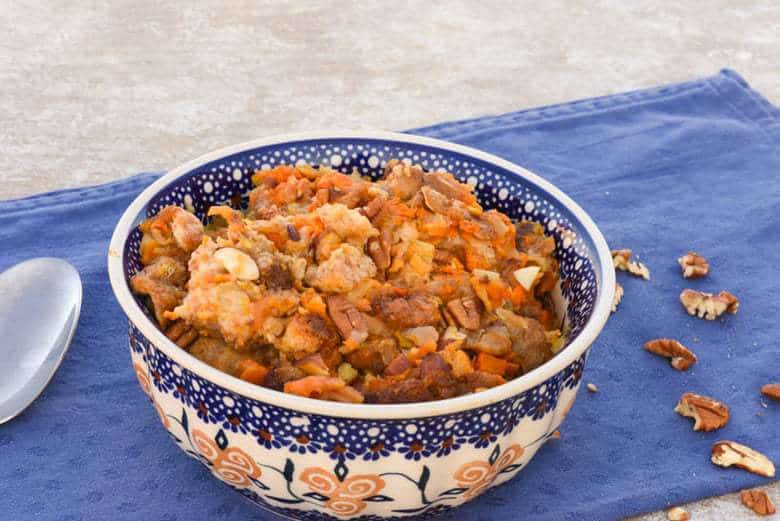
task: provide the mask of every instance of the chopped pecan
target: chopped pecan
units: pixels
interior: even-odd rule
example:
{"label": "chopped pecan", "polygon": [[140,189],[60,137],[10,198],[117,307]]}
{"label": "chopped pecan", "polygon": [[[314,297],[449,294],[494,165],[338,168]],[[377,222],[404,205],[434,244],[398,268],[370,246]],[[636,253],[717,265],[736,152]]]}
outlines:
{"label": "chopped pecan", "polygon": [[368,240],[367,246],[369,255],[372,259],[379,270],[383,271],[390,267],[391,263],[391,256],[390,251],[392,239],[391,233],[389,229],[383,229],[379,237],[374,237]]}
{"label": "chopped pecan", "polygon": [[386,206],[386,200],[381,197],[377,197],[372,200],[360,210],[368,219],[373,220]]}
{"label": "chopped pecan", "polygon": [[617,270],[625,271],[635,276],[640,277],[646,280],[650,280],[650,271],[644,264],[638,261],[631,261],[632,251],[629,249],[611,250],[614,265]]}
{"label": "chopped pecan", "polygon": [[724,467],[734,466],[765,477],[775,477],[775,467],[772,461],[762,454],[746,446],[733,441],[724,440],[714,444],[711,451],[711,461],[715,464]]}
{"label": "chopped pecan", "polygon": [[298,312],[288,324],[280,340],[277,348],[294,360],[299,360],[308,355],[327,350],[338,345],[340,338],[338,332],[321,317],[312,313],[302,314]]}
{"label": "chopped pecan", "polygon": [[775,400],[780,401],[780,383],[775,383],[769,384],[764,385],[761,389],[762,394]]}
{"label": "chopped pecan", "polygon": [[414,196],[420,189],[423,183],[423,168],[419,165],[410,165],[398,160],[394,159],[388,162],[385,168],[385,183],[395,196],[402,200],[406,200]]}
{"label": "chopped pecan", "polygon": [[453,300],[447,303],[446,308],[461,327],[471,330],[475,330],[479,328],[480,324],[480,304],[474,297],[466,297]]}
{"label": "chopped pecan", "polygon": [[675,340],[666,338],[661,338],[648,341],[644,344],[644,348],[648,351],[664,357],[670,358],[670,363],[676,370],[685,371],[697,361],[695,354],[689,350],[679,342]]}
{"label": "chopped pecan", "polygon": [[752,510],[757,514],[763,516],[771,515],[776,513],[776,509],[771,499],[765,491],[758,489],[752,489],[748,490],[743,490],[740,495],[741,503]]}
{"label": "chopped pecan", "polygon": [[624,288],[618,283],[616,283],[613,298],[611,310],[612,313],[616,312],[617,308],[623,297],[624,293]]}
{"label": "chopped pecan", "polygon": [[691,251],[685,255],[679,258],[678,257],[678,262],[682,269],[683,277],[686,278],[700,278],[707,275],[710,267],[708,261],[703,256]]}
{"label": "chopped pecan", "polygon": [[264,283],[269,290],[277,290],[292,289],[294,282],[294,278],[289,266],[275,259],[270,265],[264,267],[260,272],[260,282]]}
{"label": "chopped pecan", "polygon": [[186,293],[180,285],[174,284],[186,277],[186,268],[182,269],[184,276],[168,276],[172,272],[167,266],[174,266],[173,259],[169,257],[158,257],[153,263],[148,265],[131,279],[132,290],[140,294],[147,295],[151,300],[156,319],[161,326],[165,327],[168,322],[166,312],[171,311],[181,303]]}
{"label": "chopped pecan", "polygon": [[438,301],[433,297],[425,295],[412,295],[408,297],[393,297],[389,295],[379,295],[373,299],[372,306],[375,313],[389,325],[400,328],[407,328],[425,325],[437,325],[441,319]]}
{"label": "chopped pecan", "polygon": [[733,314],[737,312],[739,305],[739,301],[736,296],[726,291],[722,291],[717,295],[685,288],[680,295],[680,301],[686,310],[690,315],[709,320],[713,320],[725,312]]}
{"label": "chopped pecan", "polygon": [[187,350],[197,339],[199,335],[195,329],[185,322],[181,320],[177,320],[169,325],[165,330],[165,335],[180,347]]}
{"label": "chopped pecan", "polygon": [[355,342],[360,343],[364,341],[368,336],[367,323],[362,313],[350,302],[345,298],[340,296],[332,295],[327,297],[327,307],[330,316],[336,326],[344,339],[350,339]]}
{"label": "chopped pecan", "polygon": [[481,330],[470,334],[466,340],[466,348],[474,351],[483,352],[496,356],[504,356],[512,351],[513,344],[506,327],[502,324],[495,324]]}
{"label": "chopped pecan", "polygon": [[667,511],[667,517],[668,521],[689,521],[691,518],[690,514],[685,510],[679,507],[673,507]]}
{"label": "chopped pecan", "polygon": [[616,269],[623,269],[619,266],[624,266],[628,263],[630,258],[632,255],[632,249],[619,249],[617,250],[611,250],[612,260],[613,258],[613,263]]}
{"label": "chopped pecan", "polygon": [[550,343],[543,325],[536,319],[519,315],[505,308],[496,308],[495,313],[506,326],[512,339],[512,348],[515,354],[516,360],[522,367],[525,372],[529,371],[539,366],[551,356]]}
{"label": "chopped pecan", "polygon": [[368,340],[355,349],[346,354],[346,360],[356,369],[375,374],[381,374],[392,360],[399,355],[400,352],[394,340],[390,338],[383,338],[375,337]]}
{"label": "chopped pecan", "polygon": [[680,399],[675,409],[682,416],[693,418],[695,421],[693,428],[694,431],[713,431],[725,426],[729,419],[729,408],[721,402],[709,397],[691,393],[684,393]]}
{"label": "chopped pecan", "polygon": [[470,186],[459,182],[452,174],[442,172],[432,173],[424,173],[424,183],[449,199],[456,200],[466,203],[472,203],[473,197]]}

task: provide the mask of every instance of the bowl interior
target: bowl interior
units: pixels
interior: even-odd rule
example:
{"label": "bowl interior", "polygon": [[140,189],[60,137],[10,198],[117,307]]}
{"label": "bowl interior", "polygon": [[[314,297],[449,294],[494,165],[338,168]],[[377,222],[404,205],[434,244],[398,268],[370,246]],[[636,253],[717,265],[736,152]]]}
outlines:
{"label": "bowl interior", "polygon": [[[398,158],[420,164],[427,170],[447,171],[473,186],[480,202],[486,208],[499,210],[514,220],[527,219],[541,223],[556,242],[556,254],[560,262],[561,282],[558,291],[558,307],[568,334],[567,345],[571,343],[583,329],[593,313],[598,298],[600,265],[593,239],[574,213],[552,194],[534,182],[498,165],[464,153],[429,145],[383,139],[325,138],[290,141],[243,150],[200,165],[161,188],[136,217],[135,225],[167,205],[173,204],[190,209],[202,220],[210,206],[240,198],[246,203],[246,194],[252,189],[251,176],[257,169],[268,169],[281,164],[309,163],[329,166],[347,174],[356,169],[360,174],[376,179],[382,175],[384,166],[389,159]],[[141,269],[139,251],[141,233],[135,226],[124,243],[123,266],[126,281]],[[151,320],[151,312],[139,297],[135,300]]]}

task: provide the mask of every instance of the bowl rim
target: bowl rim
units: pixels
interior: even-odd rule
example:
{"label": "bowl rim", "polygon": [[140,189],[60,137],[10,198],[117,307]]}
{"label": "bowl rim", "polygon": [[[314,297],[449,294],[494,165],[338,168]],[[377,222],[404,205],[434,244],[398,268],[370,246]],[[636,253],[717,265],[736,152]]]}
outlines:
{"label": "bowl rim", "polygon": [[[219,386],[250,399],[303,413],[346,418],[380,420],[402,420],[458,413],[491,405],[520,394],[542,383],[564,369],[584,353],[595,340],[609,318],[615,285],[615,275],[609,248],[601,232],[587,213],[568,196],[550,182],[510,161],[473,148],[432,138],[389,131],[362,131],[333,130],[276,135],[221,148],[184,163],[168,172],[141,192],[126,209],[115,228],[109,245],[107,259],[110,282],[115,296],[127,318],[157,348],[183,367]],[[203,362],[176,345],[147,317],[133,297],[123,269],[124,248],[136,218],[159,191],[178,178],[205,164],[251,149],[293,142],[322,139],[362,139],[399,142],[427,146],[470,156],[503,169],[542,189],[566,208],[582,225],[595,247],[595,254],[601,265],[597,300],[591,316],[578,336],[562,351],[536,369],[496,387],[480,392],[437,401],[396,404],[356,404],[326,401],[292,395],[246,382],[221,371]]]}

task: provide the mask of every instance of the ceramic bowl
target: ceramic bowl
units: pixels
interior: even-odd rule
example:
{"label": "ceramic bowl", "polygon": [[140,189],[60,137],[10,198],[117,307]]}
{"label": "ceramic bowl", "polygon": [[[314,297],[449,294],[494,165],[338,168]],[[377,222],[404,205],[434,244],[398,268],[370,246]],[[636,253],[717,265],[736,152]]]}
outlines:
{"label": "ceramic bowl", "polygon": [[[608,318],[615,282],[610,253],[600,231],[582,209],[553,185],[517,165],[477,150],[437,140],[396,133],[345,132],[292,135],[254,141],[214,152],[178,167],[151,185],[131,203],[116,227],[109,250],[108,265],[113,290],[130,323],[129,334],[133,368],[165,428],[182,450],[205,465],[212,474],[260,506],[297,519],[384,518],[428,513],[455,507],[518,474],[562,422],[575,400],[589,348]],[[498,209],[513,218],[539,221],[555,239],[561,267],[560,308],[571,331],[569,344],[547,363],[520,377],[489,390],[442,401],[400,405],[347,404],[303,398],[246,383],[201,362],[168,340],[154,323],[147,308],[130,291],[128,279],[140,269],[138,224],[167,204],[181,205],[202,217],[209,206],[249,192],[252,172],[284,163],[309,162],[377,178],[389,158],[404,158],[431,170],[447,170],[474,187],[483,206]]]}

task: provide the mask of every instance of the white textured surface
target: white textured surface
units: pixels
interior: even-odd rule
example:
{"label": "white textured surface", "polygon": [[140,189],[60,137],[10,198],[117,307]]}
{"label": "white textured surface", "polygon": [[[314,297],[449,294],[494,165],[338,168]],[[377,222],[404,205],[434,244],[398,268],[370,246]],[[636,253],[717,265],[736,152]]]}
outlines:
{"label": "white textured surface", "polygon": [[[400,9],[396,2],[259,2],[252,1],[167,3],[158,1],[77,2],[58,0],[37,3],[5,0],[0,9],[0,199],[112,180],[143,170],[164,170],[211,149],[271,134],[329,127],[399,129],[618,92],[712,74],[723,67],[733,67],[772,102],[780,103],[780,75],[775,61],[780,54],[780,5],[776,2],[734,2],[715,0],[708,3],[610,0],[530,1],[465,0],[443,3],[416,1]],[[755,519],[733,495],[690,505],[694,521]],[[768,488],[776,501],[780,501],[780,484]],[[643,521],[665,520],[663,513],[642,517]]]}

